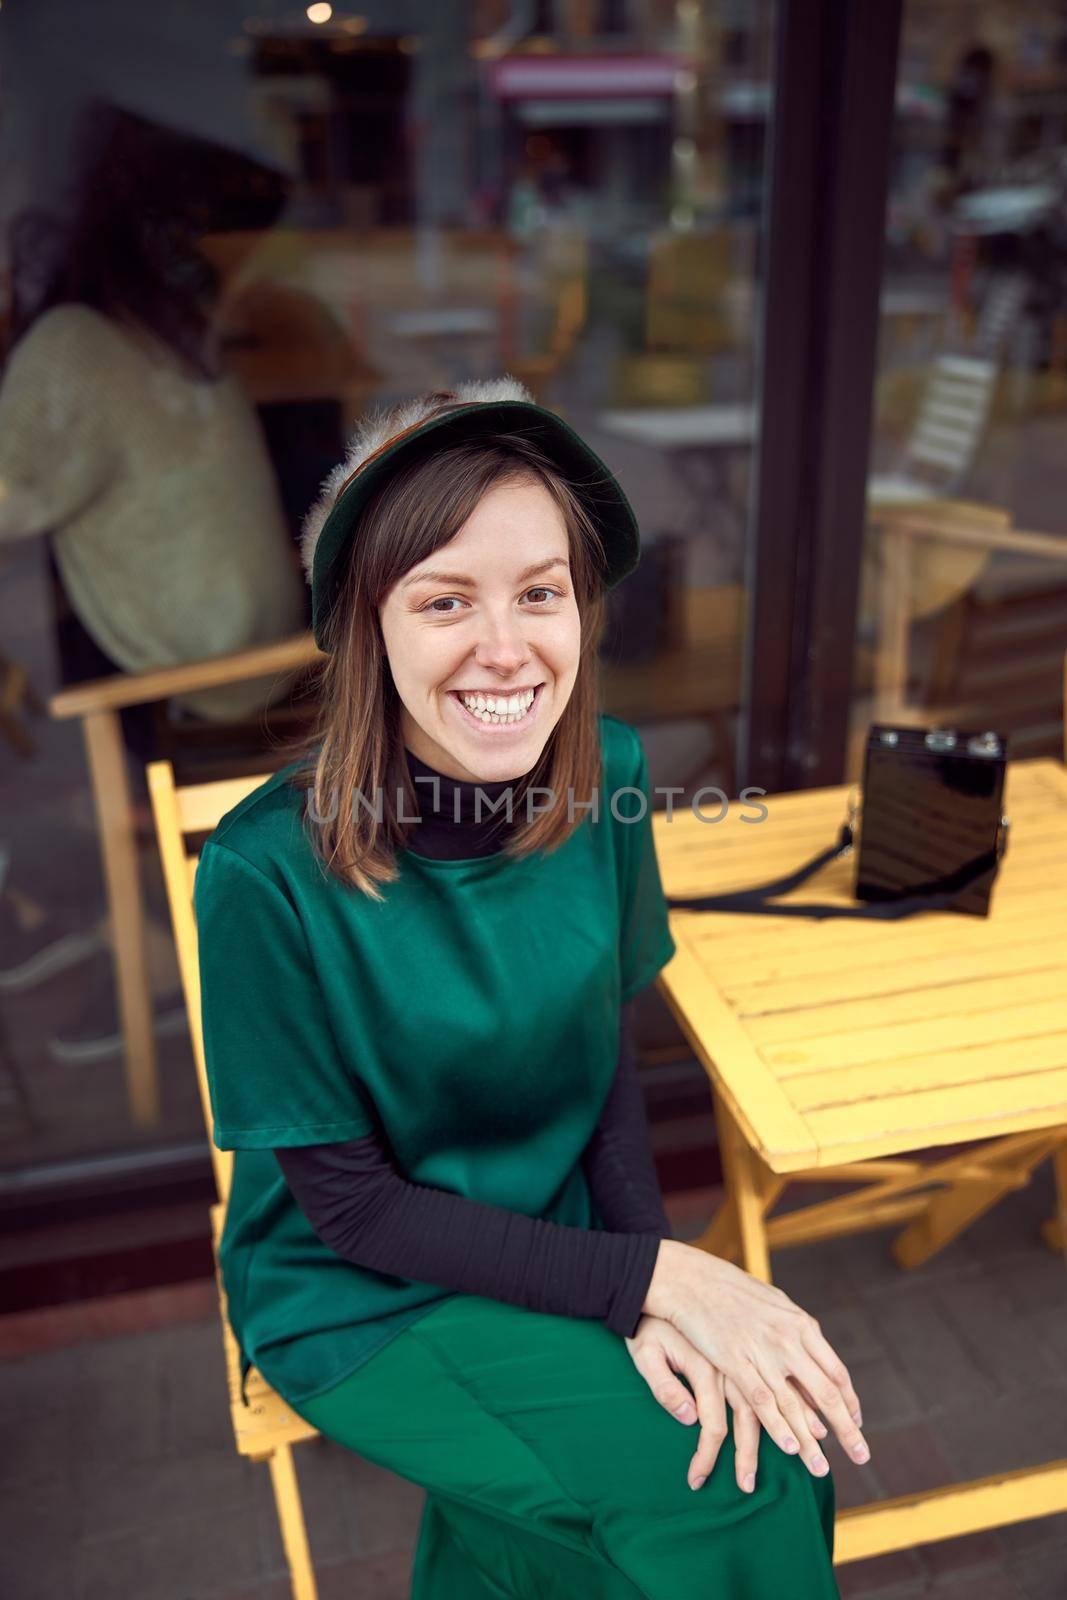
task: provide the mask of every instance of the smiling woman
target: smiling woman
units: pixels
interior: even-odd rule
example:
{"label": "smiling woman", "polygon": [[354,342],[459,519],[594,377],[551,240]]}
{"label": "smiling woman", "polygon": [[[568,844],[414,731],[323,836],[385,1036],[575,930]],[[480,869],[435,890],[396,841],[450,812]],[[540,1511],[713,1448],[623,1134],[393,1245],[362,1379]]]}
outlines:
{"label": "smiling woman", "polygon": [[[777,1398],[806,1447],[823,1426],[810,1408],[810,1384],[840,1412],[856,1399],[836,1356],[783,1294],[669,1237],[625,1025],[625,1006],[675,955],[653,840],[648,766],[637,730],[598,709],[597,659],[606,590],[637,562],[636,525],[619,485],[573,432],[509,379],[415,402],[365,425],[308,517],[303,548],[323,664],[320,725],[298,757],[228,812],[203,848],[196,883],[204,1039],[216,1145],[237,1152],[220,1262],[245,1372],[252,1365],[321,1432],[427,1490],[413,1577],[413,1600],[560,1600],[575,1594],[654,1600],[833,1600],[833,1483],[826,1468],[791,1457]],[[503,826],[479,824],[479,797],[500,801],[549,798]],[[454,825],[415,791],[427,779],[461,802]],[[644,798],[639,814],[611,803],[625,790]],[[808,1389],[781,1381],[794,1358]],[[801,1329],[813,1351],[798,1364]]]}
{"label": "smiling woman", "polygon": [[[561,469],[556,432],[566,426],[526,398],[520,385],[501,380],[502,401],[465,407],[485,414],[472,435],[455,428],[458,413],[427,407],[435,449],[397,413],[404,471],[383,472],[392,445],[368,424],[308,515],[302,549],[313,589],[316,635],[329,656],[322,674],[323,719],[299,749],[310,765],[301,778],[313,784],[315,813],[325,820],[315,840],[321,858],[370,896],[395,877],[395,850],[402,845],[417,801],[402,753],[405,748],[447,776],[468,781],[522,780],[560,795],[590,795],[599,780],[595,725],[598,653],[604,629],[606,576],[629,569],[635,554],[621,533],[615,540],[598,509],[609,505],[623,531],[633,516],[607,468],[582,444],[572,445],[571,475]],[[555,805],[540,810],[508,839],[508,858],[560,846],[583,818]],[[533,690],[533,702],[519,715],[496,704]],[[354,801],[358,794],[381,796],[381,818]],[[358,514],[344,503],[359,494]],[[353,474],[353,455],[366,463]]]}

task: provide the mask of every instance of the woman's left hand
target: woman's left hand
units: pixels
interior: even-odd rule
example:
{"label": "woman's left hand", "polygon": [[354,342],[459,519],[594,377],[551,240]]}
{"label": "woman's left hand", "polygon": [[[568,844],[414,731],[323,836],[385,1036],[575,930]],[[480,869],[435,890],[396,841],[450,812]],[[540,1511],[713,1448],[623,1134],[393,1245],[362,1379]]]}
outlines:
{"label": "woman's left hand", "polygon": [[[726,1402],[733,1410],[736,1479],[741,1490],[751,1493],[755,1486],[760,1428],[759,1418],[741,1393],[672,1323],[647,1314],[642,1316],[633,1336],[624,1340],[635,1366],[647,1382],[657,1402],[685,1425],[699,1420],[701,1425],[697,1449],[688,1468],[689,1487],[699,1490],[712,1469],[727,1433]],[[827,1429],[812,1409],[807,1395],[810,1428],[817,1437],[825,1437]],[[689,1381],[689,1390],[681,1381],[682,1375]]]}

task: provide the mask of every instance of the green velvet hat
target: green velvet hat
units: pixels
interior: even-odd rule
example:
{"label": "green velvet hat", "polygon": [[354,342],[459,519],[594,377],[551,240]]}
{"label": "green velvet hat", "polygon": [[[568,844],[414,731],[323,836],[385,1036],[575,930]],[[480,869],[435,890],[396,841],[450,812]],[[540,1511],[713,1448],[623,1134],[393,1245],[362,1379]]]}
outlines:
{"label": "green velvet hat", "polygon": [[527,388],[512,377],[459,383],[454,389],[420,396],[403,405],[372,414],[362,421],[351,438],[344,460],[331,472],[303,522],[301,548],[304,569],[312,591],[312,628],[318,648],[327,651],[326,624],[343,582],[351,543],[362,509],[390,474],[423,458],[427,454],[460,441],[501,432],[520,433],[536,444],[561,472],[585,506],[599,532],[604,547],[603,585],[610,589],[635,568],[640,560],[640,534],[635,514],[612,472],[564,420],[536,403]]}

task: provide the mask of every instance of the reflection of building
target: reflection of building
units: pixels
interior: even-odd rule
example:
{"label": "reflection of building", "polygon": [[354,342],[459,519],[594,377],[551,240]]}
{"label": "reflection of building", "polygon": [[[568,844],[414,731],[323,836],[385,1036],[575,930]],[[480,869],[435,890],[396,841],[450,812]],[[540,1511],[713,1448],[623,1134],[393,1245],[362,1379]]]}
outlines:
{"label": "reflection of building", "polygon": [[614,231],[636,214],[662,216],[680,74],[687,70],[684,59],[670,54],[546,54],[510,55],[485,64],[484,87],[500,127],[499,152],[498,180],[508,186],[529,170],[535,175],[546,203],[555,210],[581,212],[593,228]]}
{"label": "reflection of building", "polygon": [[514,7],[396,4],[375,0],[354,19],[340,14],[327,26],[312,31],[266,5],[246,22],[239,44],[252,74],[260,114],[303,177],[297,214],[310,224],[372,226],[500,221],[507,214],[515,185],[533,184],[539,202],[557,214],[577,212],[595,231],[618,232],[671,217],[687,227],[698,215],[752,213],[757,207],[769,98],[766,69],[770,6],[761,2],[740,30],[693,5],[545,4]]}

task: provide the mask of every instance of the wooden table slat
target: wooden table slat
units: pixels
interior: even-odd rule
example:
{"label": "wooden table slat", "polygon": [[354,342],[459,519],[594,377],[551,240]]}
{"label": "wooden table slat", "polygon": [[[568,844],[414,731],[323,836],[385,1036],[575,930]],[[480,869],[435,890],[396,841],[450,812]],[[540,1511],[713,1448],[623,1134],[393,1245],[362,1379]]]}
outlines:
{"label": "wooden table slat", "polygon": [[937,1059],[963,1053],[978,1060],[983,1048],[1003,1061],[1005,1044],[1025,1049],[1047,1036],[1058,1037],[1061,1051],[1067,1059],[1067,994],[1033,1003],[979,1009],[962,1016],[955,1012],[936,1019],[924,1018],[902,1023],[874,1022],[865,1028],[764,1047],[760,1053],[780,1081],[823,1073],[892,1069],[896,1063],[919,1060],[931,1079],[935,1079]]}
{"label": "wooden table slat", "polygon": [[992,1015],[1001,1009],[1057,998],[1065,993],[1063,966],[1058,965],[1014,976],[1009,986],[991,995],[989,983],[983,979],[934,985],[914,991],[871,1000],[863,998],[745,1019],[746,1034],[762,1051],[775,1044],[800,1045],[810,1039],[823,1039],[838,1033],[847,1038],[854,1033],[893,1027],[916,1019],[926,1019],[936,1025],[946,1018],[966,1019],[977,1013]]}
{"label": "wooden table slat", "polygon": [[[865,971],[906,961],[941,960],[945,955],[991,952],[997,955],[1021,948],[1033,948],[1036,927],[1040,927],[1046,965],[1049,956],[1067,972],[1067,908],[1061,901],[1050,907],[1042,896],[1044,914],[1039,921],[1020,914],[998,916],[994,921],[942,913],[931,913],[907,929],[900,923],[888,925],[882,938],[866,938],[842,945],[838,939],[809,938],[807,943],[767,943],[762,952],[759,979],[754,978],[753,951],[744,954],[729,947],[707,952],[707,959],[713,963],[718,985],[725,990],[739,993],[748,987],[758,988],[777,975],[788,975],[791,980],[824,971],[829,963],[837,964],[861,985]],[[695,947],[704,955],[706,944],[698,939]]]}
{"label": "wooden table slat", "polygon": [[804,1115],[825,1107],[880,1102],[888,1118],[896,1114],[893,1102],[948,1090],[971,1088],[983,1094],[995,1083],[1001,1104],[1010,1111],[1018,1100],[1029,1100],[1031,1075],[1067,1068],[1067,1034],[1062,1031],[1018,1042],[1012,1052],[1001,1042],[982,1048],[943,1051],[820,1072],[800,1073],[782,1083],[790,1102]]}
{"label": "wooden table slat", "polygon": [[859,992],[870,998],[905,992],[930,984],[977,978],[992,982],[1010,975],[1054,967],[1066,972],[1062,951],[1050,949],[1048,941],[1035,932],[1033,938],[1012,945],[922,956],[913,960],[898,959],[879,965],[842,968],[824,975],[812,972],[788,978],[723,987],[722,991],[740,1014],[747,1016],[856,997]]}
{"label": "wooden table slat", "polygon": [[975,1087],[970,1086],[902,1097],[891,1103],[872,1101],[809,1114],[807,1120],[820,1153],[819,1166],[912,1149],[926,1149],[935,1144],[957,1143],[1067,1124],[1067,1067],[1050,1072],[1034,1074],[1023,1080],[1027,1093],[1015,1096],[1012,1105],[1006,1106],[1002,1091],[1005,1080]]}

